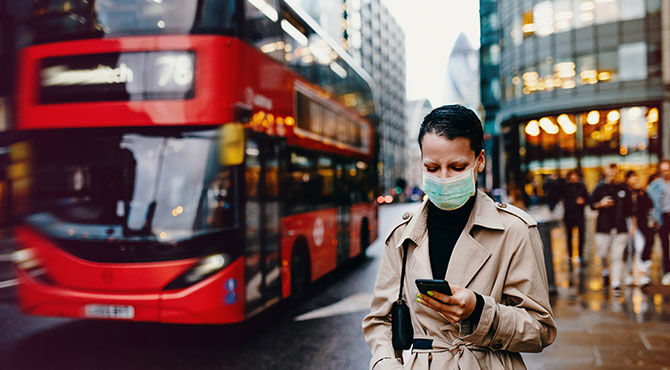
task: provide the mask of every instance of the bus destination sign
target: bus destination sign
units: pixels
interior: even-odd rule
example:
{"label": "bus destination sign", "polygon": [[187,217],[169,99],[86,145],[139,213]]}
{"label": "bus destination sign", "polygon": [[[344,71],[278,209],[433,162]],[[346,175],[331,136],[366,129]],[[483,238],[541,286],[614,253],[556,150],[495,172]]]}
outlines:
{"label": "bus destination sign", "polygon": [[161,51],[157,52],[139,52],[92,54],[43,58],[40,71],[39,104],[105,101],[155,100],[164,99],[185,99],[192,98],[194,94],[194,76],[195,54],[190,51]]}

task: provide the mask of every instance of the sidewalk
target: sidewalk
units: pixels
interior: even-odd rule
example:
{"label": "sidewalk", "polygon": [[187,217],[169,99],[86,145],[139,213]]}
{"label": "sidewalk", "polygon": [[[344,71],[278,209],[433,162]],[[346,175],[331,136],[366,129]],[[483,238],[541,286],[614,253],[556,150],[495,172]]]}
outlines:
{"label": "sidewalk", "polygon": [[[579,294],[577,287],[570,287],[566,245],[566,234],[563,226],[552,229],[552,245],[556,282],[559,292],[552,304],[559,332],[554,343],[539,354],[524,354],[524,358],[529,369],[670,369],[670,287],[659,286],[661,274],[661,248],[657,237],[652,256],[652,280],[656,285],[644,290],[637,287],[626,287],[621,297],[613,297],[610,290],[603,289],[600,262],[596,256],[592,233],[586,232],[585,258],[590,262],[584,274],[584,292]],[[593,219],[587,219],[586,230],[594,230]],[[576,267],[573,279],[578,287],[578,264],[574,263]]]}

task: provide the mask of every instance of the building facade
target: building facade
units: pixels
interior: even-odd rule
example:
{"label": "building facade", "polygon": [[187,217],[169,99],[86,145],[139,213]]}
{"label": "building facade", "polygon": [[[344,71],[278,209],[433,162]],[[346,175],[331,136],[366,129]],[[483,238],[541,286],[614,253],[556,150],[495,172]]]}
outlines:
{"label": "building facade", "polygon": [[370,74],[377,85],[380,103],[379,120],[377,131],[379,142],[379,163],[380,183],[384,191],[396,186],[398,181],[405,178],[405,170],[408,164],[405,154],[407,130],[406,95],[406,59],[404,31],[380,0],[345,0],[343,10],[343,23],[342,44],[352,57]]}
{"label": "building facade", "polygon": [[404,179],[406,179],[408,188],[412,189],[415,187],[423,188],[423,172],[421,164],[421,152],[417,141],[419,130],[425,116],[429,114],[433,108],[428,99],[411,100],[407,104],[407,134],[405,137],[405,158],[407,158],[408,164],[405,169]]}
{"label": "building facade", "polygon": [[[564,177],[569,170],[579,170],[583,175],[587,186],[592,189],[600,178],[602,166],[616,162],[621,168],[639,171],[643,180],[652,173],[658,160],[665,153],[661,144],[665,89],[662,68],[662,33],[661,0],[511,0],[497,1],[481,0],[482,48],[482,99],[487,113],[485,122],[499,141],[497,145],[501,165],[495,175],[508,191],[533,192],[533,184],[541,184],[545,176],[556,172]],[[501,97],[495,100],[497,87]],[[497,43],[494,35],[500,31]]]}
{"label": "building facade", "polygon": [[399,179],[404,179],[408,160],[405,156],[406,118],[406,101],[405,34],[397,22],[380,0],[338,0],[334,1],[290,0],[302,8],[321,25],[323,29],[347,51],[363,68],[372,78],[376,85],[380,105],[376,124],[378,159],[381,191],[385,192],[395,187]]}

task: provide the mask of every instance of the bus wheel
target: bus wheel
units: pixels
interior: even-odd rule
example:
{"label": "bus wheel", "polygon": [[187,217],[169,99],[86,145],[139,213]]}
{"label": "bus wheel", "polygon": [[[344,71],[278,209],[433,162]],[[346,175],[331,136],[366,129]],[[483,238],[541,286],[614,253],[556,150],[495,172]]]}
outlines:
{"label": "bus wheel", "polygon": [[370,237],[369,222],[367,218],[364,218],[362,221],[360,233],[360,245],[361,255],[365,255],[366,251],[370,244]]}
{"label": "bus wheel", "polygon": [[291,296],[294,301],[300,300],[304,295],[311,279],[309,254],[305,246],[301,243],[300,245],[295,245],[291,260]]}

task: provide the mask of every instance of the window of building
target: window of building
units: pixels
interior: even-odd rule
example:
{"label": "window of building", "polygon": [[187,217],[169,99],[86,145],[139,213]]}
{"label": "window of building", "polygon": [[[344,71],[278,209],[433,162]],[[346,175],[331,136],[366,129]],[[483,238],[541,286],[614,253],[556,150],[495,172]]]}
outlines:
{"label": "window of building", "polygon": [[621,133],[620,154],[624,155],[639,151],[646,151],[649,146],[649,132],[647,118],[647,107],[630,107],[621,109],[621,120],[620,129]]}
{"label": "window of building", "polygon": [[578,28],[588,26],[594,23],[595,17],[595,12],[596,6],[594,0],[574,0],[574,9],[575,13],[574,20],[575,27]]}
{"label": "window of building", "polygon": [[566,89],[574,88],[576,86],[575,79],[575,64],[573,61],[565,59],[566,60],[560,60],[554,64],[554,86]]}
{"label": "window of building", "polygon": [[620,79],[623,81],[638,80],[647,79],[647,45],[643,42],[639,42],[637,43],[633,43],[620,45],[618,50],[619,72]]}
{"label": "window of building", "polygon": [[646,5],[647,13],[652,14],[659,13],[661,10],[661,0],[646,0]]}
{"label": "window of building", "polygon": [[498,65],[500,64],[501,56],[501,51],[500,47],[497,43],[492,45],[491,45],[488,50],[489,50],[490,63],[493,65]]}
{"label": "window of building", "polygon": [[544,61],[539,63],[538,67],[538,71],[540,76],[541,82],[545,90],[549,91],[553,90],[555,86],[554,82],[553,69],[553,58],[547,57]]}
{"label": "window of building", "polygon": [[585,55],[577,58],[577,65],[579,76],[579,81],[581,85],[594,84],[598,82],[598,72],[596,68],[596,61],[594,55]]}
{"label": "window of building", "polygon": [[573,13],[573,0],[555,0],[554,7],[554,23],[555,31],[558,32],[567,31],[572,27],[574,14]]}
{"label": "window of building", "polygon": [[522,30],[521,17],[517,16],[515,16],[512,21],[512,24],[510,29],[510,33],[511,40],[513,45],[517,46],[521,44],[523,40]]}
{"label": "window of building", "polygon": [[609,51],[607,52],[602,52],[598,54],[598,80],[601,82],[617,81],[619,61],[617,51]]}
{"label": "window of building", "polygon": [[534,36],[536,31],[536,26],[534,22],[533,13],[532,9],[527,11],[522,14],[522,24],[521,29],[524,39]]}
{"label": "window of building", "polygon": [[539,36],[545,36],[554,33],[554,14],[553,1],[542,1],[534,5],[533,12],[533,19],[535,23],[535,33]]}
{"label": "window of building", "polygon": [[619,0],[620,16],[622,20],[626,20],[643,18],[645,15],[645,0]]}
{"label": "window of building", "polygon": [[[619,4],[618,0],[597,0],[596,3],[596,12],[595,10],[596,22],[599,24],[609,23],[618,20],[619,16]],[[623,1],[629,1],[625,0]]]}

